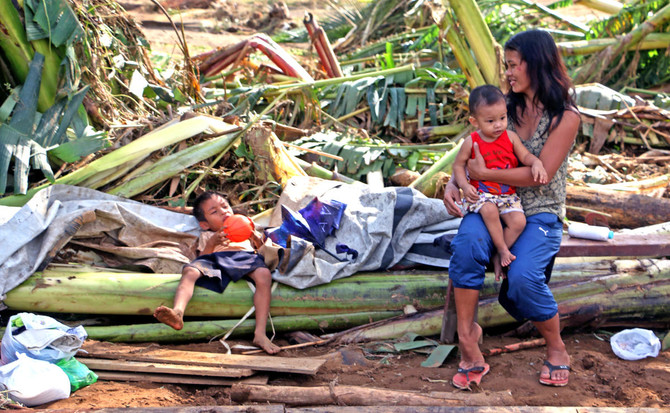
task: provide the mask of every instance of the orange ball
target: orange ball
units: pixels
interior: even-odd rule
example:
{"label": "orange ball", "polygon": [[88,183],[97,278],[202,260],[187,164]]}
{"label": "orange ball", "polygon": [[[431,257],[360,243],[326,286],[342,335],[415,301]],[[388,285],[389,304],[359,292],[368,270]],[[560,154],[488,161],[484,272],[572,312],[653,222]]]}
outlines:
{"label": "orange ball", "polygon": [[255,226],[251,218],[240,214],[235,214],[228,217],[224,222],[224,226],[223,230],[227,235],[228,239],[233,242],[241,242],[249,239],[253,232]]}

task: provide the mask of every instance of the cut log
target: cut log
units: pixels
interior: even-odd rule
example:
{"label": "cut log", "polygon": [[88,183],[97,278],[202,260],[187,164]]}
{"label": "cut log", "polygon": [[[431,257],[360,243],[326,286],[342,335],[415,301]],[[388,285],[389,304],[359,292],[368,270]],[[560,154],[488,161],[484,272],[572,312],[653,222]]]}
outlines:
{"label": "cut log", "polygon": [[[595,209],[613,216],[607,220],[610,227],[617,228],[636,228],[670,221],[670,199],[662,198],[656,198],[638,194],[623,192],[598,190],[586,187],[567,186],[567,193],[566,206]],[[569,219],[584,222],[584,217],[574,210],[568,209],[567,214]]]}
{"label": "cut log", "polygon": [[331,386],[307,387],[285,386],[271,386],[236,384],[231,387],[231,400],[240,403],[250,402],[269,403],[282,403],[292,406],[327,405],[373,406],[377,405],[386,406],[392,405],[415,406],[455,406],[463,403],[459,400],[451,400],[443,398],[429,396],[417,393],[353,386]]}
{"label": "cut log", "polygon": [[79,353],[78,357],[86,358],[117,359],[154,363],[160,363],[231,368],[304,374],[313,375],[325,363],[326,359],[306,358],[292,358],[276,356],[249,356],[243,355],[199,352],[163,349],[152,347],[125,346],[121,345],[107,346],[98,342],[93,348],[85,345],[81,348],[88,353]]}

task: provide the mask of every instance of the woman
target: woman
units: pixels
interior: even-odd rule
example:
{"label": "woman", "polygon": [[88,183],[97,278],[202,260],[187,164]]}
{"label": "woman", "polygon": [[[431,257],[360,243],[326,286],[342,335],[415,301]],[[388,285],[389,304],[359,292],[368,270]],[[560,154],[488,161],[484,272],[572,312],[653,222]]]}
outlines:
{"label": "woman", "polygon": [[[560,247],[566,188],[567,158],[575,140],[581,119],[570,95],[571,82],[553,39],[546,31],[531,30],[514,35],[505,45],[506,75],[510,90],[507,97],[509,128],[517,133],[530,152],[540,158],[547,172],[549,183],[542,185],[534,180],[529,167],[500,170],[488,170],[476,146],[475,157],[467,163],[468,171],[472,179],[493,181],[517,187],[527,219],[527,225],[510,251],[518,258],[509,265],[507,276],[503,281],[499,301],[508,312],[518,320],[530,319],[546,341],[547,355],[540,373],[540,383],[555,386],[568,385],[570,359],[560,335],[557,303],[547,285],[555,257]],[[487,230],[479,214],[466,214],[453,241],[449,272],[453,283],[457,315],[457,326],[461,356],[458,371],[451,382],[458,388],[468,388],[471,382],[479,382],[489,369],[477,344],[483,331],[473,318],[484,279],[485,268],[495,250]],[[452,179],[445,189],[444,202],[450,214],[462,217],[459,191]]]}

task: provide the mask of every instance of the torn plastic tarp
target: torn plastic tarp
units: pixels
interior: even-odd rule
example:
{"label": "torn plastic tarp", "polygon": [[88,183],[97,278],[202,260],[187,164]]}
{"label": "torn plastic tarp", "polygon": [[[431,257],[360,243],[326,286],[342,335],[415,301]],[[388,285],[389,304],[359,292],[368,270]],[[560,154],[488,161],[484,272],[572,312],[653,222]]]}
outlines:
{"label": "torn plastic tarp", "polygon": [[[324,248],[306,248],[312,244],[297,236],[292,236],[287,244],[288,265],[281,264],[272,273],[273,279],[300,289],[327,283],[363,271],[375,271],[393,269],[396,265],[407,268],[419,263],[448,269],[450,252],[434,240],[441,236],[449,236],[456,233],[460,220],[448,214],[442,200],[430,198],[411,188],[401,187],[391,187],[376,189],[364,184],[349,184],[310,177],[294,177],[288,181],[270,220],[268,227],[279,227],[283,224],[282,205],[294,211],[305,207],[316,198],[325,203],[346,203],[337,231],[325,238]],[[334,251],[339,254],[351,254],[351,260],[336,260],[325,251]],[[358,252],[356,258],[351,250]]]}

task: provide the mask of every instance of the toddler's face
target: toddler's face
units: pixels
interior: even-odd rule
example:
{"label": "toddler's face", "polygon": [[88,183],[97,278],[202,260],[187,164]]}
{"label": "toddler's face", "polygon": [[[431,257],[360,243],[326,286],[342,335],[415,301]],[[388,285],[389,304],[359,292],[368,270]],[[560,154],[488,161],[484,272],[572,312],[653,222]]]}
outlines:
{"label": "toddler's face", "polygon": [[223,227],[223,223],[227,217],[233,215],[233,211],[227,201],[219,195],[215,195],[201,204],[201,205],[206,221],[206,225],[201,224],[202,228],[214,231],[218,231]]}
{"label": "toddler's face", "polygon": [[505,102],[503,99],[491,105],[481,105],[477,108],[476,113],[473,118],[474,119],[473,124],[484,136],[490,139],[497,139],[507,128],[507,110]]}

